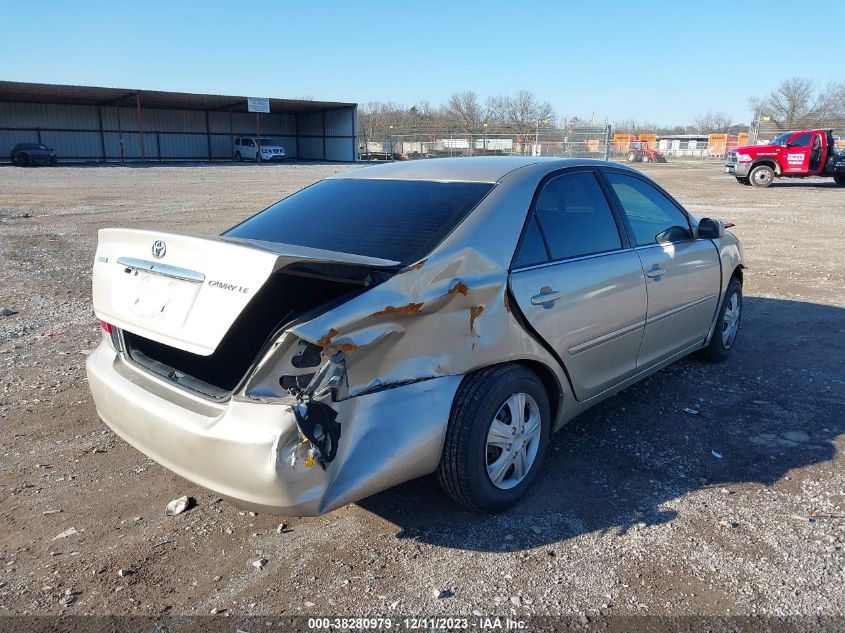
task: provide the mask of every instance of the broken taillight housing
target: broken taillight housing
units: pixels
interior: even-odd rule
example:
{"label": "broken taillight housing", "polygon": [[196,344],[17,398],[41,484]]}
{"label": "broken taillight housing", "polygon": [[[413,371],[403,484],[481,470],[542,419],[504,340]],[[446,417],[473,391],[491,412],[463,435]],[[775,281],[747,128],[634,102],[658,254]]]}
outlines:
{"label": "broken taillight housing", "polygon": [[111,324],[100,319],[100,324],[103,334],[104,339],[107,340],[115,351],[120,351],[121,348],[120,343],[119,331]]}

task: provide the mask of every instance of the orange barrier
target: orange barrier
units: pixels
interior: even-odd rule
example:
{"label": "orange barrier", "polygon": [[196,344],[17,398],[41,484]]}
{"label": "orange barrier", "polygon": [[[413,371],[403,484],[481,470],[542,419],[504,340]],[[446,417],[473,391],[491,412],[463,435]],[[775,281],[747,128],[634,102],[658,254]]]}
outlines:
{"label": "orange barrier", "polygon": [[657,148],[656,147],[657,135],[653,133],[643,133],[639,134],[639,141],[646,143],[646,147],[653,150]]}
{"label": "orange barrier", "polygon": [[627,134],[613,134],[613,143],[614,151],[623,152],[627,150],[629,146],[631,138],[631,135]]}

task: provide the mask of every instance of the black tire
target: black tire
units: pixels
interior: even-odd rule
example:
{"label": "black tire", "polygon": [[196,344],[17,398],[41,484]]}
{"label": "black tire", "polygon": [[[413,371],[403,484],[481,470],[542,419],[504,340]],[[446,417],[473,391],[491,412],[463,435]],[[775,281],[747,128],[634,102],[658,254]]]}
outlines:
{"label": "black tire", "polygon": [[751,186],[751,183],[748,177],[736,177],[737,182],[743,185],[747,186]]}
{"label": "black tire", "polygon": [[[726,359],[735,345],[737,333],[741,324],[742,308],[742,285],[737,277],[732,277],[725,294],[725,298],[720,308],[713,335],[709,343],[702,351],[702,359],[712,362],[720,362]],[[725,314],[734,294],[737,299],[739,312],[736,318],[736,331],[727,343],[722,335],[725,328]]]}
{"label": "black tire", "polygon": [[58,162],[56,157],[51,157],[49,162],[50,166],[57,166]]}
{"label": "black tire", "polygon": [[628,162],[637,162],[638,158],[637,153],[633,151],[629,151],[627,154],[627,158]]}
{"label": "black tire", "polygon": [[22,166],[29,166],[30,163],[28,155],[22,154],[20,155],[19,156],[19,162],[18,164]]}
{"label": "black tire", "polygon": [[837,174],[833,176],[833,178],[835,183],[840,186],[845,186],[845,174]]}
{"label": "black tire", "polygon": [[234,160],[237,162],[241,162],[242,160],[242,156],[240,152],[238,151],[237,151],[234,156]]}
{"label": "black tire", "polygon": [[757,165],[751,169],[749,176],[749,180],[752,186],[764,188],[770,186],[774,180],[775,174],[774,170],[768,165]]}
{"label": "black tire", "polygon": [[652,161],[648,155],[643,155],[642,160],[643,163],[648,163]]}
{"label": "black tire", "polygon": [[[492,513],[504,510],[518,501],[536,478],[545,453],[550,432],[550,412],[547,393],[544,386],[534,373],[516,364],[505,364],[475,372],[465,377],[457,392],[452,408],[443,451],[438,469],[438,479],[445,492],[455,501],[473,512]],[[520,393],[531,395],[539,410],[540,431],[536,455],[523,479],[511,488],[505,489],[495,486],[488,475],[488,452],[487,437],[493,420],[510,396]]]}

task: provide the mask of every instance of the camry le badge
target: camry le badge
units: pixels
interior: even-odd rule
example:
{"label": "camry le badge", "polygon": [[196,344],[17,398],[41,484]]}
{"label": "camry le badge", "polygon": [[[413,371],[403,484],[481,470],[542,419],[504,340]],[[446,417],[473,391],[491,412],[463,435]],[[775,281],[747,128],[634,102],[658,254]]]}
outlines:
{"label": "camry le badge", "polygon": [[165,254],[167,249],[166,244],[163,240],[156,240],[152,246],[152,253],[154,257],[158,259],[162,258]]}

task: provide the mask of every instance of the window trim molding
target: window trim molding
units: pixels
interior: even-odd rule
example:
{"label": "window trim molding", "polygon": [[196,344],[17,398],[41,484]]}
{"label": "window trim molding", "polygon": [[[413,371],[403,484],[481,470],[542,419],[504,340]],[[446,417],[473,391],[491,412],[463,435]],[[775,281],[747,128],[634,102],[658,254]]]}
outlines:
{"label": "window trim molding", "polygon": [[557,265],[561,265],[579,261],[604,257],[629,252],[635,252],[637,248],[627,247],[625,248],[582,255],[535,264],[520,266],[511,269],[510,273],[515,273],[543,268]]}

